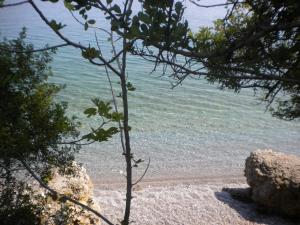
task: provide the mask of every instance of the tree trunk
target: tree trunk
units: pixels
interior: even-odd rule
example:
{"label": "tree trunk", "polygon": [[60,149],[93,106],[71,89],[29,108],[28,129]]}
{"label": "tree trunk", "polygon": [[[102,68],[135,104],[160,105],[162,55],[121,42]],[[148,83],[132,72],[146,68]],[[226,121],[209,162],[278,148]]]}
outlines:
{"label": "tree trunk", "polygon": [[[125,142],[125,152],[124,154],[126,162],[126,203],[123,221],[121,225],[127,225],[129,224],[130,214],[131,205],[132,193],[132,169],[131,160],[132,158],[130,142],[129,130],[128,119],[128,104],[126,78],[126,51],[124,51],[122,59],[122,64],[121,79],[120,77],[121,83],[122,92],[123,108],[124,116],[123,127]],[[124,37],[123,43],[123,47],[125,50],[126,46],[126,40]]]}

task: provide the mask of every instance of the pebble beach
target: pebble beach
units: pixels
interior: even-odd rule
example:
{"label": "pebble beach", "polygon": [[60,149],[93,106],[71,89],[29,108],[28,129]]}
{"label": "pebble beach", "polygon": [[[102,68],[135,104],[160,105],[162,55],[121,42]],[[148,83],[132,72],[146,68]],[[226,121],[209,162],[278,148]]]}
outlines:
{"label": "pebble beach", "polygon": [[[144,182],[137,186],[134,192],[134,196],[132,208],[132,218],[133,224],[154,225],[253,225],[257,224],[264,225],[296,225],[296,222],[274,215],[270,215],[261,213],[256,210],[256,206],[252,203],[247,203],[236,200],[231,197],[229,193],[221,190],[225,187],[232,188],[239,188],[248,187],[242,177],[235,180],[230,179],[228,184],[225,180],[197,181],[157,182]],[[101,207],[101,212],[115,223],[122,218],[125,203],[124,201],[125,191],[119,186],[112,187],[106,186],[102,186],[101,188],[97,188],[95,192],[95,200]]]}

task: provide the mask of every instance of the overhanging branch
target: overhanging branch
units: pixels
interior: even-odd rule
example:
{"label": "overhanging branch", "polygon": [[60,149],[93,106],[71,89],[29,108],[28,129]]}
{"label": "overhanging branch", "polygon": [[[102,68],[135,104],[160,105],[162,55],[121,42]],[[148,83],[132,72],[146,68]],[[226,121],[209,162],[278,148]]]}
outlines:
{"label": "overhanging branch", "polygon": [[29,3],[29,1],[22,1],[20,2],[8,4],[5,4],[1,5],[0,3],[0,8],[10,7],[17,6],[27,3]]}
{"label": "overhanging branch", "polygon": [[[90,49],[84,46],[79,43],[76,43],[72,41],[67,38],[61,33],[58,31],[60,30],[52,29],[57,35],[60,38],[64,41],[69,45],[74,46],[72,47],[78,48],[82,50],[87,50]],[[29,2],[34,9],[38,14],[43,21],[50,27],[51,27],[51,23],[50,22],[41,11],[37,6],[32,0],[27,1]],[[97,58],[101,61],[112,71],[116,74],[116,75],[121,76],[120,72],[115,69],[109,62],[105,60],[102,56],[98,55]]]}
{"label": "overhanging branch", "polygon": [[[189,0],[190,2],[199,7],[206,8],[220,7],[224,6],[223,7],[230,5],[233,5],[237,3],[241,4],[246,2],[239,2],[233,3],[235,2],[229,2],[216,4],[206,5],[200,4],[197,2],[193,0]],[[201,2],[199,0],[197,1]]]}
{"label": "overhanging branch", "polygon": [[31,50],[21,51],[5,48],[0,46],[0,50],[8,52],[21,53],[28,53],[39,52],[44,51],[51,50],[63,47],[70,45],[66,43],[64,44],[56,45],[42,48],[40,49],[35,49]]}

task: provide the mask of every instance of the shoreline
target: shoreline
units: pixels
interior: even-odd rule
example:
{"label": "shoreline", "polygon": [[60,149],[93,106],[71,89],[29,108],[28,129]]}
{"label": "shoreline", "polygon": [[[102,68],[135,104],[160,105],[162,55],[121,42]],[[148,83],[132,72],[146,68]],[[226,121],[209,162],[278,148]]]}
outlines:
{"label": "shoreline", "polygon": [[[232,198],[229,193],[222,190],[223,187],[234,188],[246,188],[247,186],[244,182],[240,183],[238,180],[234,180],[235,183],[231,183],[232,180],[228,180],[224,176],[223,179],[211,179],[204,182],[204,180],[195,180],[196,183],[192,184],[189,180],[177,180],[173,183],[169,181],[165,182],[145,182],[134,190],[134,198],[132,202],[131,213],[131,217],[135,224],[152,225],[212,225],[216,224],[221,225],[265,225],[269,224],[276,225],[297,225],[294,222],[276,215],[263,214],[257,211],[255,204],[242,202]],[[94,191],[94,199],[101,208],[101,213],[113,222],[117,223],[122,217],[125,203],[124,199],[125,193],[125,188],[120,188],[98,189]]]}
{"label": "shoreline", "polygon": [[[135,224],[152,225],[208,225],[212,224],[227,225],[265,225],[269,224],[276,225],[296,225],[297,223],[277,215],[263,214],[256,210],[257,206],[253,203],[246,203],[232,198],[230,194],[222,189],[225,187],[230,188],[248,188],[245,176],[237,171],[236,173],[209,175],[188,175],[166,176],[166,173],[159,176],[146,177],[133,188],[133,198],[131,210],[131,217]],[[94,200],[101,208],[101,213],[107,217],[112,222],[117,223],[122,218],[125,205],[125,177],[121,179],[105,179],[93,181],[94,185]]]}
{"label": "shoreline", "polygon": [[[139,188],[137,189],[148,187],[167,187],[181,185],[220,185],[225,184],[223,185],[234,184],[246,184],[246,179],[241,173],[235,173],[237,174],[219,175],[195,176],[177,176],[169,177],[171,176],[150,177],[146,177],[140,182],[135,186]],[[125,178],[115,179],[102,179],[102,180],[91,178],[95,189],[100,190],[118,189],[123,187],[127,184]]]}

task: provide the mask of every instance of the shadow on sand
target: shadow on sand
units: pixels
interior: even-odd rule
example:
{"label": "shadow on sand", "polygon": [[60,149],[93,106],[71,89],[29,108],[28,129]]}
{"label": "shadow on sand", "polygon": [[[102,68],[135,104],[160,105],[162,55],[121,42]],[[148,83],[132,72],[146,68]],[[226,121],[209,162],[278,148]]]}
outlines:
{"label": "shadow on sand", "polygon": [[[278,225],[299,225],[300,221],[296,222],[286,218],[284,218],[280,216],[272,214],[268,214],[258,211],[257,208],[256,204],[252,202],[248,199],[243,196],[241,198],[243,201],[233,198],[229,192],[234,189],[226,189],[228,190],[223,190],[220,192],[215,192],[215,195],[217,199],[236,211],[239,215],[249,222],[249,224],[255,223],[256,224]],[[239,191],[243,192],[247,191],[247,189],[239,189]],[[235,190],[237,190],[236,187]]]}

